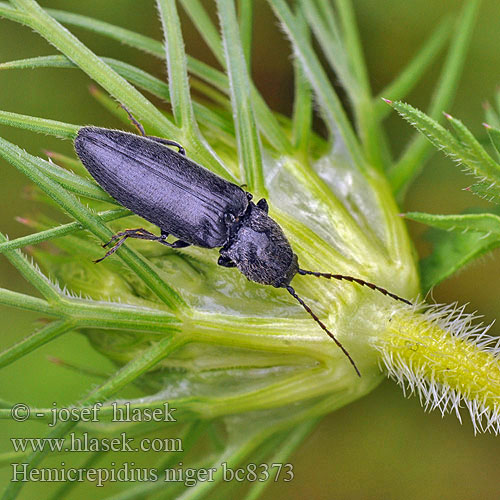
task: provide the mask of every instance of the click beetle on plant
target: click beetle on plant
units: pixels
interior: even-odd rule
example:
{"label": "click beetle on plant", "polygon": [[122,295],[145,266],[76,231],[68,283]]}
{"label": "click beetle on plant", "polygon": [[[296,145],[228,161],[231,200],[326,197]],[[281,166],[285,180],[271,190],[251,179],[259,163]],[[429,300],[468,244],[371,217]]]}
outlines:
{"label": "click beetle on plant", "polygon": [[[146,135],[141,125],[132,116],[131,118],[143,136],[126,132],[90,126],[80,128],[75,141],[75,150],[83,164],[100,186],[122,205],[158,227],[161,232],[158,236],[142,228],[125,230],[116,234],[103,247],[112,246],[98,262],[114,253],[128,237],[154,241],[173,248],[180,248],[193,245],[205,248],[220,248],[218,264],[225,267],[235,267],[251,281],[287,290],[334,341],[347,357],[359,376],[359,370],[348,352],[304,301],[299,297],[290,283],[296,274],[351,281],[380,292],[394,299],[410,304],[410,302],[372,283],[350,276],[304,270],[299,267],[298,259],[281,228],[268,214],[268,204],[264,198],[254,203],[250,194],[237,185],[227,181],[186,157],[183,147],[176,142]],[[166,241],[170,234],[178,239],[173,242]],[[166,146],[176,146],[176,151]]]}

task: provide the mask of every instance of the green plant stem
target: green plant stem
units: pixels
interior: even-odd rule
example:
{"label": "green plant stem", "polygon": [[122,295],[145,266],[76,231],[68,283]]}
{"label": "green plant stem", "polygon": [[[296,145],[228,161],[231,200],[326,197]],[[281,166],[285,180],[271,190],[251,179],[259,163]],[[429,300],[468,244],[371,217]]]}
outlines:
{"label": "green plant stem", "polygon": [[239,21],[242,47],[245,59],[247,63],[247,70],[250,75],[251,73],[251,66],[253,19],[253,3],[246,0],[238,0]]}
{"label": "green plant stem", "polygon": [[[442,111],[451,105],[465,61],[466,54],[471,38],[479,4],[479,0],[469,0],[464,4],[460,19],[456,28],[454,37],[441,72],[440,78],[429,108],[428,115],[435,120],[442,120]],[[418,134],[408,147],[398,162],[389,170],[389,179],[394,191],[399,197],[403,197],[408,186],[421,170],[433,151],[431,144],[425,138]]]}
{"label": "green plant stem", "polygon": [[329,82],[328,78],[310,44],[297,23],[295,17],[284,0],[269,0],[270,4],[282,22],[283,26],[291,40],[312,87],[315,91],[318,99],[321,104],[325,119],[332,136],[336,136],[338,132],[345,143],[346,147],[350,154],[353,162],[361,171],[365,171],[367,166],[357,138],[346,114],[337,95]]}
{"label": "green plant stem", "polygon": [[0,304],[11,307],[13,307],[28,311],[36,312],[42,314],[52,316],[57,316],[57,314],[49,303],[45,300],[41,299],[17,292],[2,288],[0,288]]}
{"label": "green plant stem", "polygon": [[417,53],[400,74],[375,97],[374,107],[374,111],[381,120],[390,114],[390,109],[382,99],[387,98],[394,100],[398,100],[404,98],[415,86],[424,74],[427,69],[437,58],[449,37],[451,30],[451,19],[446,17],[439,25],[432,35],[426,41]]}
{"label": "green plant stem", "polygon": [[217,0],[218,12],[220,17],[223,42],[230,84],[232,108],[235,115],[235,127],[238,146],[238,156],[240,164],[244,169],[244,178],[249,190],[259,196],[267,196],[263,175],[261,146],[257,131],[250,92],[250,83],[241,42],[234,4],[232,0]]}
{"label": "green plant stem", "polygon": [[[85,228],[78,222],[72,222],[52,228],[40,231],[36,233],[21,237],[11,240],[0,242],[0,254],[6,251],[33,245],[53,239],[72,234]],[[133,214],[130,210],[123,208],[101,212],[96,216],[103,222],[110,222]]]}
{"label": "green plant stem", "polygon": [[[285,441],[278,447],[276,453],[266,462],[272,464],[284,464],[288,458],[293,452],[304,440],[317,425],[320,419],[311,419],[299,425],[291,431],[286,433]],[[262,482],[257,482],[252,485],[243,500],[257,500],[268,486],[270,486],[271,481],[266,481]]]}
{"label": "green plant stem", "polygon": [[[59,292],[56,288],[41,272],[35,265],[28,261],[26,257],[17,250],[10,250],[3,253],[6,257],[28,282],[32,284],[49,303],[56,303],[60,301],[60,296]],[[0,233],[0,243],[6,242],[7,240],[5,236]]]}
{"label": "green plant stem", "polygon": [[74,326],[72,322],[67,320],[59,320],[51,323],[4,351],[0,353],[0,369],[8,365],[43,345],[53,340],[63,334],[73,329]]}
{"label": "green plant stem", "polygon": [[178,133],[176,127],[130,84],[120,76],[84,45],[80,41],[39,6],[35,0],[12,0],[13,4],[26,16],[27,24],[45,38],[59,50],[66,55],[86,73],[123,104],[127,106],[136,116],[140,120],[161,130],[166,137],[175,137]]}
{"label": "green plant stem", "polygon": [[[98,402],[108,399],[120,390],[156,364],[157,362],[182,345],[182,341],[175,337],[165,337],[147,350],[142,352],[140,356],[123,367],[112,377],[102,385],[91,392],[81,403],[82,406],[90,406]],[[77,425],[77,421],[68,421],[57,425],[48,435],[47,438],[60,438],[66,435]],[[11,482],[5,491],[2,500],[14,500],[25,483],[21,482]],[[26,462],[29,463],[28,471],[37,466],[49,452],[46,447],[43,451],[38,451],[30,454]]]}

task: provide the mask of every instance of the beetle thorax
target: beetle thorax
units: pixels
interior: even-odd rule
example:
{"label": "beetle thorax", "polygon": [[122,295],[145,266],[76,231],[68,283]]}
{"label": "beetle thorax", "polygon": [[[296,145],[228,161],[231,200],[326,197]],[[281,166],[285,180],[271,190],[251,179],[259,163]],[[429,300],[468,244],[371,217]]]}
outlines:
{"label": "beetle thorax", "polygon": [[298,270],[297,257],[294,253],[287,239],[279,225],[251,201],[245,214],[238,223],[228,242],[221,251],[221,255],[227,256],[248,279],[262,284],[280,287],[288,285]]}

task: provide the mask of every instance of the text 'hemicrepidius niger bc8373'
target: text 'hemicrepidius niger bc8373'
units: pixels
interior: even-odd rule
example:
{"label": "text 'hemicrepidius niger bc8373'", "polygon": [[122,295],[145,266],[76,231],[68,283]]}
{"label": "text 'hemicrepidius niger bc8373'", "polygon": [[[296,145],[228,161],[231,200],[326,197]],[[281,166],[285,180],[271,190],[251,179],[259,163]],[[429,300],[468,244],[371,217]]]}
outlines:
{"label": "text 'hemicrepidius niger bc8373'", "polygon": [[[298,295],[290,284],[296,274],[350,281],[370,288],[407,304],[412,303],[376,285],[356,277],[305,270],[299,267],[298,259],[280,226],[268,214],[268,204],[264,198],[254,204],[252,195],[240,187],[216,175],[188,158],[182,146],[176,142],[146,135],[141,125],[131,116],[142,135],[91,126],[81,127],[75,140],[75,149],[81,161],[98,184],[119,203],[158,227],[161,232],[158,236],[142,228],[125,230],[116,234],[105,246],[113,245],[99,262],[115,252],[127,238],[134,238],[155,241],[172,248],[181,248],[193,245],[205,248],[220,247],[219,266],[235,267],[250,280],[265,285],[286,289],[334,341],[347,357],[359,376],[359,371],[352,357],[334,335]],[[178,239],[173,242],[166,241],[170,234]],[[167,146],[177,147],[176,152]]]}

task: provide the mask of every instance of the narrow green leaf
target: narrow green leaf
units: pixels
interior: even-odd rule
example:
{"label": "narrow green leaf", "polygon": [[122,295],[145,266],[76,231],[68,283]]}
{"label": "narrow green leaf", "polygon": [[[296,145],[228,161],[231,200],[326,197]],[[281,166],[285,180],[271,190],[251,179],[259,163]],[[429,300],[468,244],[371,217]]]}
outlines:
{"label": "narrow green leaf", "polygon": [[[443,150],[445,154],[449,155],[455,160],[460,160],[463,155],[463,150],[460,144],[453,135],[436,121],[421,111],[408,104],[398,101],[394,102],[386,100],[384,101],[397,111],[400,115],[420,132],[438,149]],[[391,171],[388,178],[392,179],[394,175],[398,175],[398,171]]]}
{"label": "narrow green leaf", "polygon": [[[32,156],[33,161],[37,163],[38,168],[45,173],[48,177],[57,182],[63,187],[73,193],[89,198],[116,204],[116,201],[99,186],[94,183],[55,164],[37,157]],[[7,117],[4,123],[8,125],[12,125],[16,126],[20,123],[23,127],[36,132],[49,133],[53,133],[54,131],[50,124],[51,120],[46,120],[38,118],[32,118],[32,123],[30,123],[31,117],[22,115],[16,115],[14,120]],[[11,113],[0,111],[0,123],[5,115],[14,115]],[[58,135],[57,128],[54,134]]]}
{"label": "narrow green leaf", "polygon": [[58,320],[50,323],[31,335],[23,339],[16,344],[0,353],[0,368],[4,367],[35,350],[74,328],[74,326],[72,322],[65,320]]}
{"label": "narrow green leaf", "polygon": [[[22,253],[18,250],[7,250],[4,254],[11,264],[14,266],[27,282],[34,286],[49,303],[56,303],[60,301],[61,297],[59,290],[40,270],[37,266]],[[6,237],[0,232],[0,243],[4,243],[8,241]]]}
{"label": "narrow green leaf", "polygon": [[474,184],[468,188],[471,192],[491,203],[500,204],[500,186],[490,182],[480,182]]}
{"label": "narrow green leaf", "polygon": [[478,178],[482,187],[490,189],[500,184],[500,167],[486,152],[479,143],[462,123],[449,115],[445,115],[453,126],[456,137],[434,120],[419,110],[407,104],[400,102],[394,102],[386,100],[402,117],[428,138],[435,147],[451,157],[455,161],[460,162],[473,172]]}
{"label": "narrow green leaf", "polygon": [[347,58],[347,51],[339,37],[338,28],[335,24],[335,30],[331,32],[330,25],[336,23],[336,17],[332,11],[332,18],[326,18],[317,2],[308,0],[300,0],[301,10],[308,20],[309,25],[318,41],[323,52],[329,64],[335,72],[352,103],[357,102],[359,94],[359,83],[353,74]]}
{"label": "narrow green leaf", "polygon": [[0,304],[5,306],[17,308],[23,310],[30,311],[50,316],[57,314],[52,306],[47,301],[42,299],[6,289],[0,287]]}
{"label": "narrow green leaf", "polygon": [[483,123],[483,126],[486,128],[490,141],[494,148],[497,154],[497,157],[500,158],[500,130],[499,128],[495,128],[486,123]]}
{"label": "narrow green leaf", "polygon": [[315,0],[321,12],[321,16],[327,23],[330,33],[334,36],[337,41],[340,41],[341,37],[336,21],[337,16],[333,8],[332,0]]}
{"label": "narrow green leaf", "polygon": [[399,100],[405,97],[419,82],[427,70],[437,58],[449,37],[451,30],[451,20],[447,18],[439,24],[437,28],[424,44],[413,58],[395,79],[386,87],[382,91],[375,99],[374,106],[374,111],[380,119],[385,118],[390,112],[390,108],[386,106],[382,100],[383,97],[387,97],[393,100]]}
{"label": "narrow green leaf", "polygon": [[[40,171],[36,159],[16,146],[0,138],[0,155],[29,178],[36,184],[65,211],[89,230],[103,242],[109,241],[113,233],[71,194],[60,188],[59,184],[47,177],[44,173]],[[185,303],[180,296],[158,276],[153,267],[143,258],[131,249],[125,246],[119,249],[117,253],[124,261],[163,302],[173,309],[182,307]]]}
{"label": "narrow green leaf", "polygon": [[170,90],[170,100],[175,121],[178,127],[187,135],[194,134],[197,128],[195,123],[191,100],[187,74],[186,59],[180,24],[180,22],[174,0],[157,0],[157,5],[161,20],[164,34],[169,86]]}
{"label": "narrow green leaf", "polygon": [[164,55],[164,48],[162,43],[149,37],[121,27],[91,17],[56,9],[47,9],[48,13],[61,23],[76,26],[103,35],[130,46],[135,47],[158,58],[163,59]]}
{"label": "narrow green leaf", "polygon": [[448,114],[444,115],[451,124],[458,139],[464,151],[463,161],[476,175],[480,174],[486,176],[491,182],[500,183],[500,165],[493,160],[462,122]]}
{"label": "narrow green leaf", "polygon": [[[440,120],[442,111],[450,106],[457,87],[459,78],[462,72],[476,17],[479,0],[470,0],[465,3],[445,62],[442,68],[439,81],[428,111],[429,117]],[[402,196],[411,182],[419,173],[432,152],[432,148],[424,138],[417,136],[410,144],[398,162],[389,172],[389,176],[394,192]]]}
{"label": "narrow green leaf", "polygon": [[360,170],[365,170],[366,163],[355,133],[341,104],[340,100],[335,92],[310,43],[284,0],[268,0],[275,13],[282,23],[283,27],[291,41],[295,53],[300,60],[307,76],[316,95],[331,135],[336,136],[339,132],[354,163]]}
{"label": "narrow green leaf", "polygon": [[10,6],[4,2],[0,2],[0,17],[4,17],[13,21],[18,22],[24,24],[28,21],[28,17],[17,9]]}
{"label": "narrow green leaf", "polygon": [[156,0],[163,28],[169,81],[170,99],[175,121],[182,133],[184,139],[181,141],[194,159],[202,159],[205,166],[218,174],[227,177],[231,176],[220,159],[200,134],[193,110],[189,87],[186,57],[179,19],[176,7],[175,0]]}
{"label": "narrow green leaf", "polygon": [[239,0],[238,5],[239,19],[242,47],[245,59],[247,63],[247,69],[250,75],[251,73],[252,40],[253,34],[253,2],[246,0]]}
{"label": "narrow green leaf", "polygon": [[53,163],[34,156],[32,156],[33,161],[36,161],[39,170],[44,172],[49,178],[57,182],[66,189],[71,192],[87,198],[103,201],[116,205],[117,203],[110,195],[94,182],[90,181],[64,169]]}
{"label": "narrow green leaf", "polygon": [[[148,349],[144,351],[135,359],[124,366],[101,386],[93,390],[84,400],[81,404],[83,406],[90,406],[98,402],[108,400],[121,389],[139,377],[162,359],[167,356],[174,350],[178,348],[181,343],[178,339],[171,337],[166,337],[153,345]],[[68,433],[77,425],[78,421],[69,421],[57,425],[47,436],[48,439],[64,437]],[[31,454],[23,461],[29,464],[28,471],[37,466],[49,452],[47,447],[44,451],[36,451]],[[5,500],[12,500],[17,497],[20,490],[24,484],[22,481],[17,482],[11,482],[5,491],[3,498]]]}
{"label": "narrow green leaf", "polygon": [[500,217],[491,213],[465,214],[457,215],[440,215],[417,212],[410,212],[405,214],[405,218],[431,226],[440,229],[451,231],[474,231],[482,233],[487,236],[495,234],[500,241]]}
{"label": "narrow green leaf", "polygon": [[[278,441],[280,445],[275,444],[273,447],[274,452],[271,458],[266,461],[271,466],[274,464],[284,464],[295,450],[313,430],[317,425],[320,420],[316,418],[303,422],[288,432],[288,430],[281,434],[281,439]],[[266,487],[270,485],[270,481],[264,481],[260,482],[255,482],[249,489],[243,500],[258,500]]]}
{"label": "narrow green leaf", "polygon": [[263,175],[261,146],[256,126],[250,93],[250,83],[245,60],[243,53],[235,9],[232,0],[218,0],[217,5],[220,18],[224,49],[230,84],[232,107],[234,111],[236,136],[238,144],[238,155],[240,164],[243,168],[244,178],[249,190],[265,197],[266,191]]}
{"label": "narrow green leaf", "polygon": [[167,137],[175,138],[178,134],[178,129],[150,102],[122,77],[106,64],[84,45],[80,41],[39,6],[35,0],[11,0],[28,19],[26,24],[37,32],[67,56],[104,89],[121,103],[126,105],[138,119],[158,128]]}
{"label": "narrow green leaf", "polygon": [[[211,125],[220,128],[221,130],[234,136],[234,129],[232,121],[213,110],[193,101],[193,107],[197,119],[204,125]],[[105,107],[110,113],[114,115],[125,123],[130,126],[130,119],[124,110],[116,106],[115,102],[106,94],[97,88],[91,88],[91,93],[101,105]],[[217,167],[213,170],[225,177],[229,176],[226,169],[222,170]],[[187,151],[190,156],[192,149],[192,143],[200,142],[195,139],[189,141],[191,145]],[[158,81],[168,93],[168,85],[158,80]],[[230,173],[234,176],[230,179],[236,179],[235,172]],[[159,133],[154,128],[153,135]],[[144,89],[153,92],[154,89]],[[164,97],[164,95],[158,95],[158,97]],[[148,126],[146,130],[151,130]]]}
{"label": "narrow green leaf", "polygon": [[[64,23],[86,29],[118,41],[140,50],[144,51],[160,59],[164,58],[164,49],[161,42],[120,27],[88,17],[63,11],[48,9],[47,11],[56,19]],[[283,153],[290,153],[292,149],[290,142],[287,138],[277,120],[252,82],[252,97],[255,109],[255,113],[259,128],[264,136],[277,151]],[[187,55],[187,65],[189,72],[225,93],[229,95],[229,85],[227,77],[224,73],[192,57]],[[26,16],[19,15],[14,9],[5,7],[9,18],[25,24]],[[130,106],[128,107],[136,114]],[[0,6],[4,4],[0,2]]]}
{"label": "narrow green leaf", "polygon": [[[56,238],[68,235],[83,229],[82,225],[77,222],[70,222],[72,223],[65,224],[22,237],[0,243],[0,254],[8,250],[12,250],[36,244]],[[123,208],[102,212],[97,215],[102,222],[106,222],[116,220],[133,214],[130,210]]]}
{"label": "narrow green leaf", "polygon": [[[250,94],[255,116],[259,129],[273,147],[280,153],[291,153],[292,149],[290,142],[284,133],[278,121],[249,77],[250,89]],[[192,21],[220,64],[227,69],[222,43],[215,27],[203,6],[198,0],[188,0],[183,2],[183,7],[190,17]],[[208,73],[206,67],[198,61],[188,59],[188,67],[189,71],[220,89],[230,95],[229,83],[225,75],[220,76],[215,74],[212,67]],[[218,79],[222,86],[216,85],[213,76]],[[202,75],[211,76],[212,80],[211,82]],[[204,71],[201,73],[196,71],[200,69]]]}
{"label": "narrow green leaf", "polygon": [[2,124],[41,133],[52,135],[65,139],[69,139],[74,140],[81,126],[47,119],[40,118],[4,111],[0,111],[0,124]]}
{"label": "narrow green leaf", "polygon": [[182,0],[183,7],[198,31],[200,35],[208,46],[219,63],[223,66],[225,65],[224,52],[220,36],[215,26],[202,3],[198,0]]}
{"label": "narrow green leaf", "polygon": [[[119,74],[135,85],[167,101],[169,100],[169,94],[168,85],[159,79],[140,69],[125,62],[110,58],[102,57],[100,58]],[[77,68],[77,66],[64,55],[54,55],[50,56],[43,56],[1,63],[0,70],[15,69],[23,69],[27,68],[31,69],[40,68]]]}
{"label": "narrow green leaf", "polygon": [[[48,496],[46,500],[58,500],[63,499],[74,498],[74,496],[78,496],[78,493],[72,493],[80,484],[76,481],[66,481],[56,488],[52,496]],[[79,466],[81,470],[95,470],[97,469],[96,465],[101,458],[109,452],[100,450],[101,451],[86,452],[86,459]]]}
{"label": "narrow green leaf", "polygon": [[61,165],[67,170],[75,172],[81,176],[91,176],[80,161],[76,159],[54,151],[44,150],[44,153],[54,162],[59,165]]}
{"label": "narrow green leaf", "polygon": [[349,59],[348,63],[353,72],[357,85],[358,91],[363,94],[360,98],[362,100],[367,99],[371,99],[371,92],[369,78],[359,33],[357,27],[353,6],[351,0],[334,0],[338,11],[342,29],[342,38],[346,54]]}
{"label": "narrow green leaf", "polygon": [[[294,82],[295,88],[292,123],[293,139],[294,146],[299,150],[306,152],[311,134],[313,113],[312,92],[308,81],[302,69],[301,65],[296,58],[294,61]],[[301,25],[305,36],[309,37],[309,29],[303,14],[302,9],[298,9],[297,16],[298,21]]]}

